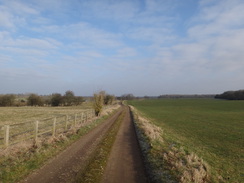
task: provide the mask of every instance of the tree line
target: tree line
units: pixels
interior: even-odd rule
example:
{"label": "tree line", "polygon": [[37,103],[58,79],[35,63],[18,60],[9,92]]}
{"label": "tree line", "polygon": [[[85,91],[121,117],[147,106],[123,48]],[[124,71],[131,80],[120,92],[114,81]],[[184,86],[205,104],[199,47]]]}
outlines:
{"label": "tree line", "polygon": [[216,99],[220,99],[235,100],[244,100],[244,90],[240,90],[236,91],[227,91],[221,94],[216,95],[215,97]]}
{"label": "tree line", "polygon": [[[70,90],[69,90],[67,91],[66,91],[64,95],[63,95],[59,93],[54,93],[50,95],[46,96],[42,96],[37,94],[32,93],[25,97],[17,97],[17,95],[11,94],[0,95],[0,106],[4,107],[11,106],[75,106],[80,105],[85,101],[84,97],[79,96],[75,96],[74,92]],[[93,100],[94,106],[99,105],[109,105],[113,104],[116,98],[114,95],[107,94],[105,91],[101,91],[98,93],[94,94]]]}
{"label": "tree line", "polygon": [[74,92],[70,90],[69,90],[67,91],[66,91],[64,95],[63,95],[59,93],[55,93],[51,95],[47,96],[41,96],[37,94],[32,93],[26,98],[17,98],[16,95],[12,94],[10,94],[0,95],[0,106],[66,106],[79,105],[83,103],[84,102],[84,98],[80,96],[75,96]]}

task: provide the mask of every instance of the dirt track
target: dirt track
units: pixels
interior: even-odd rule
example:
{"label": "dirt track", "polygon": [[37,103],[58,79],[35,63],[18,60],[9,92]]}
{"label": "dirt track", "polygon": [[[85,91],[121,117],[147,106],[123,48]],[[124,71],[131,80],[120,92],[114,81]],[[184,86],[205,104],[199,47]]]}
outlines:
{"label": "dirt track", "polygon": [[133,123],[132,123],[128,107],[122,107],[118,112],[87,134],[74,143],[64,151],[56,157],[51,160],[40,169],[29,175],[26,179],[21,182],[32,183],[51,183],[74,182],[76,176],[79,171],[81,171],[92,152],[111,126],[116,120],[123,110],[126,110],[126,115],[122,123],[118,133],[109,158],[105,171],[102,182],[107,183],[111,182],[116,183],[122,183],[126,182],[129,183],[138,182],[142,183],[147,181],[145,171],[143,164],[142,159],[135,133]]}
{"label": "dirt track", "polygon": [[133,123],[131,117],[130,112],[128,107],[125,107],[126,114],[122,124],[121,125],[119,130],[115,141],[109,158],[107,164],[102,182],[103,183],[146,183],[147,181],[145,169],[143,163],[142,157],[136,135]]}

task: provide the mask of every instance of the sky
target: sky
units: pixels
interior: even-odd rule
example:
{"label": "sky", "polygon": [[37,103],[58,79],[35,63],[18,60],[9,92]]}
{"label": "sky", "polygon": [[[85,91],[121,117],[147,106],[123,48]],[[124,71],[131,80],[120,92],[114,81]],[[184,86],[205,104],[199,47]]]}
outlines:
{"label": "sky", "polygon": [[107,93],[118,96],[129,93],[138,96],[156,96],[166,94],[215,94],[230,90],[244,89],[244,0],[238,0],[0,0],[0,94],[13,93],[36,93],[42,95],[56,93],[64,94],[68,90],[72,90],[76,95],[87,96],[104,89]]}

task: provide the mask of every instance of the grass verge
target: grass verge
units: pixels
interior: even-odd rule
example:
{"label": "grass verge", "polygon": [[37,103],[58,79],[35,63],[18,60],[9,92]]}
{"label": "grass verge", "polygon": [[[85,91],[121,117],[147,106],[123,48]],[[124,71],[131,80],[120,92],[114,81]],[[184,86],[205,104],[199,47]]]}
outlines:
{"label": "grass verge", "polygon": [[211,180],[209,173],[209,168],[207,164],[200,158],[196,154],[186,151],[183,147],[176,145],[167,139],[163,138],[164,133],[162,129],[152,123],[147,119],[142,116],[135,108],[131,107],[136,128],[137,136],[138,136],[140,145],[146,162],[146,166],[151,182],[156,183],[179,183],[177,182],[186,183],[201,183],[210,182]]}
{"label": "grass verge", "polygon": [[41,167],[48,159],[50,159],[66,148],[82,136],[86,134],[91,130],[108,118],[116,112],[117,110],[110,114],[102,117],[98,119],[86,126],[74,131],[67,134],[67,136],[62,135],[55,138],[50,138],[43,141],[41,143],[33,144],[25,148],[22,145],[22,148],[18,147],[10,147],[13,148],[11,151],[8,149],[4,150],[6,151],[4,155],[0,156],[0,182],[2,183],[15,182],[19,181],[28,175],[32,171],[36,169]]}
{"label": "grass verge", "polygon": [[98,146],[91,157],[88,163],[82,172],[80,172],[77,176],[76,182],[79,183],[99,183],[101,180],[104,170],[106,167],[107,160],[108,158],[113,145],[120,125],[124,117],[125,113],[126,112],[123,112],[111,127]]}

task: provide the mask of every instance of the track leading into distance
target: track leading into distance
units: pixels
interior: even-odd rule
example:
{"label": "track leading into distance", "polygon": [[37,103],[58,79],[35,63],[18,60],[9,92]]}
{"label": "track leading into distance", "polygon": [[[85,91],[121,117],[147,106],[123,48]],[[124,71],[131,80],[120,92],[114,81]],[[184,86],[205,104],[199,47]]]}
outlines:
{"label": "track leading into distance", "polygon": [[130,112],[128,107],[124,106],[118,110],[115,114],[75,142],[64,151],[48,162],[41,168],[35,171],[22,181],[20,183],[59,183],[76,182],[75,178],[78,173],[83,169],[96,147],[101,141],[110,128],[118,118],[123,111],[125,111],[125,116],[122,122],[114,143],[111,151],[103,177],[102,182],[105,183],[135,183],[139,182],[142,183],[147,182],[146,174],[142,159],[142,155],[140,150],[135,131]]}
{"label": "track leading into distance", "polygon": [[124,110],[126,110],[126,113],[122,123],[119,130],[110,155],[107,164],[104,174],[103,178],[102,183],[144,183],[148,182],[147,180],[145,168],[144,168],[142,156],[136,134],[129,107],[124,107]]}

